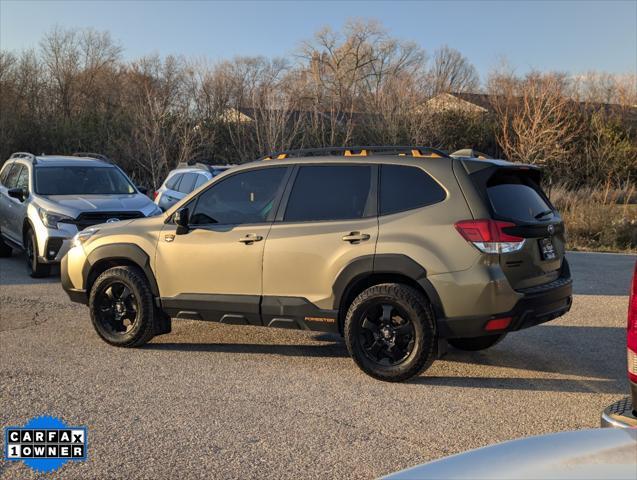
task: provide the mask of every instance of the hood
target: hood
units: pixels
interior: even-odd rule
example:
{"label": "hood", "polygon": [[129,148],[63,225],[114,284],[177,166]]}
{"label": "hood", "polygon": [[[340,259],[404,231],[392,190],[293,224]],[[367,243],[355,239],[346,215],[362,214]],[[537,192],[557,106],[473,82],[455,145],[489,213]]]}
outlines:
{"label": "hood", "polygon": [[84,212],[94,212],[105,211],[109,212],[126,211],[141,211],[146,210],[149,205],[154,205],[150,198],[142,194],[123,194],[121,195],[55,195],[41,196],[43,207],[59,213],[75,217]]}
{"label": "hood", "polygon": [[447,479],[454,480],[488,479],[493,480],[537,480],[546,479],[574,480],[608,478],[625,479],[634,479],[637,463],[635,452],[637,448],[637,429],[626,428],[622,429],[605,428],[564,432],[515,440],[473,450],[427,463],[384,477],[385,480]]}

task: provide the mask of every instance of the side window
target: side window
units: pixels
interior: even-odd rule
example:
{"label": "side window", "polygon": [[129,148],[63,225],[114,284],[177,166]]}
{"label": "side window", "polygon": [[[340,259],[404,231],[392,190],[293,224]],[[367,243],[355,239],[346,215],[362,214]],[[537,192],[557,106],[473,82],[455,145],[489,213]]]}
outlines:
{"label": "side window", "polygon": [[22,169],[22,165],[15,163],[12,166],[7,178],[5,186],[9,189],[14,188],[18,185],[17,184],[18,178]]}
{"label": "side window", "polygon": [[204,175],[202,174],[198,174],[197,177],[194,188],[195,189],[199,188],[202,185],[206,182],[207,182],[208,178]]}
{"label": "side window", "polygon": [[273,208],[283,180],[287,167],[273,167],[239,173],[229,177],[207,189],[198,196],[194,209],[191,215],[191,224],[195,225],[216,224],[226,224],[233,225],[251,223],[262,223],[270,220],[274,214]]}
{"label": "side window", "polygon": [[283,221],[297,222],[308,221],[358,219],[367,216],[366,208],[369,203],[371,189],[372,167],[368,165],[326,165],[322,166],[301,166],[297,175],[287,205]]}
{"label": "side window", "polygon": [[23,165],[22,164],[20,172],[17,179],[16,187],[21,188],[27,188],[28,190],[29,184],[29,171],[27,167]]}
{"label": "side window", "polygon": [[176,190],[177,186],[179,182],[183,176],[183,174],[174,174],[166,183],[166,188],[170,189],[171,190]]}
{"label": "side window", "polygon": [[381,170],[380,193],[380,214],[384,215],[418,208],[443,201],[446,197],[446,192],[436,181],[420,168],[407,166],[393,165],[382,165]]}
{"label": "side window", "polygon": [[6,181],[13,164],[13,162],[7,161],[0,172],[0,184],[7,186],[6,185]]}
{"label": "side window", "polygon": [[181,181],[177,187],[177,191],[187,194],[193,191],[196,178],[197,174],[193,173],[185,173]]}

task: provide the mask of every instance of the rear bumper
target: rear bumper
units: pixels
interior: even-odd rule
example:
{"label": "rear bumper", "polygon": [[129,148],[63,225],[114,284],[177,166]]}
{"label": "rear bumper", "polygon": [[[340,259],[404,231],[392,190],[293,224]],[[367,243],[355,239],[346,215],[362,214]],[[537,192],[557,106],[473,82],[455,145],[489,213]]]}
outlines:
{"label": "rear bumper", "polygon": [[[488,316],[456,318],[442,318],[437,321],[438,330],[440,338],[462,338],[504,333],[523,329],[547,322],[565,314],[570,310],[572,303],[572,280],[569,275],[558,279],[548,284],[519,291],[523,296],[518,301],[512,310]],[[485,326],[489,320],[511,316],[512,320],[506,329],[485,331]]]}
{"label": "rear bumper", "polygon": [[634,409],[635,401],[637,398],[637,384],[631,383],[632,402],[630,397],[619,400],[607,407],[602,413],[600,422],[602,427],[619,428],[626,428],[637,427],[637,415]]}

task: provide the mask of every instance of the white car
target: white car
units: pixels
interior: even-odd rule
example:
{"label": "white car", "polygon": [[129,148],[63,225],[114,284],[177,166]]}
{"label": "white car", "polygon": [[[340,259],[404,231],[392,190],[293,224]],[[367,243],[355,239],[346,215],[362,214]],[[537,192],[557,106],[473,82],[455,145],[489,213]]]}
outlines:
{"label": "white car", "polygon": [[159,189],[154,192],[154,201],[162,210],[166,210],[197,188],[221,173],[232,167],[232,165],[211,165],[199,163],[194,163],[190,164],[180,164],[177,169],[170,171],[167,177]]}

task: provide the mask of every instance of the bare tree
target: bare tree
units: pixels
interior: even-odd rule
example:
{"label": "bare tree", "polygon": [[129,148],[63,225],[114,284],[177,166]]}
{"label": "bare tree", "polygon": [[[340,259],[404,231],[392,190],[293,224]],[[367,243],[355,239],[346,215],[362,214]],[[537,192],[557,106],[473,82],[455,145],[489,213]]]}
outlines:
{"label": "bare tree", "polygon": [[434,54],[433,63],[428,73],[429,86],[431,95],[436,95],[441,93],[456,92],[472,92],[478,89],[480,81],[477,71],[473,65],[458,51],[445,45],[439,48]]}
{"label": "bare tree", "polygon": [[510,74],[493,74],[489,80],[489,90],[498,128],[497,139],[500,146],[509,159],[528,163],[549,164],[566,161],[568,152],[579,131],[579,111],[576,103],[571,100],[566,91],[566,76],[562,74],[542,74],[531,72],[523,80]]}

